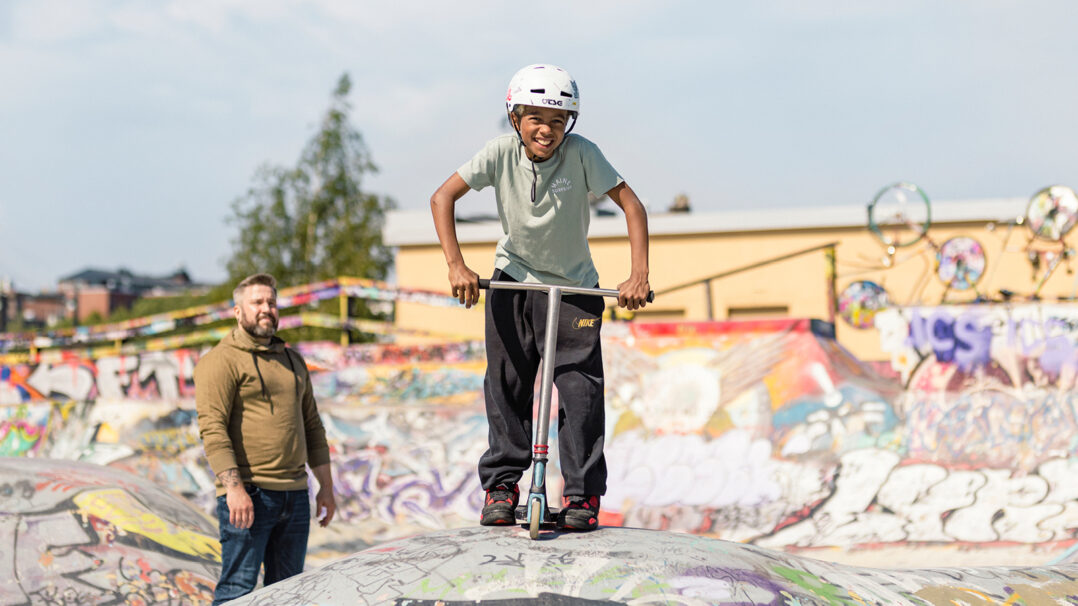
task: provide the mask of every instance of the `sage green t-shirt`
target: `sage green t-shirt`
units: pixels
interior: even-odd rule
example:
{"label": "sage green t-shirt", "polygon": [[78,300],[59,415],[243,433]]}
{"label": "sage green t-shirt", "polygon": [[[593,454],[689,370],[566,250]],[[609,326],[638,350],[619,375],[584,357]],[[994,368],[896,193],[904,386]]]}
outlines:
{"label": "sage green t-shirt", "polygon": [[497,244],[495,266],[519,282],[539,282],[563,286],[594,287],[598,282],[598,274],[593,263],[587,239],[590,220],[589,192],[598,198],[623,181],[595,144],[583,137],[569,134],[550,159],[535,164],[535,202],[530,201],[533,179],[533,164],[526,156],[516,134],[507,134],[494,139],[457,171],[470,188],[478,191],[493,185],[504,236]]}

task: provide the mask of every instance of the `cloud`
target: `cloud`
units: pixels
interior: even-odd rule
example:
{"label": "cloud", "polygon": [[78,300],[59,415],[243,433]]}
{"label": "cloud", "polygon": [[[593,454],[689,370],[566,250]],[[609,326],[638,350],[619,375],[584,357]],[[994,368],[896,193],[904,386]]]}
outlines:
{"label": "cloud", "polygon": [[86,2],[66,2],[62,0],[45,0],[35,1],[21,0],[10,6],[12,41],[35,45],[49,45],[79,40],[100,31],[105,23],[104,11],[99,10],[99,6]]}

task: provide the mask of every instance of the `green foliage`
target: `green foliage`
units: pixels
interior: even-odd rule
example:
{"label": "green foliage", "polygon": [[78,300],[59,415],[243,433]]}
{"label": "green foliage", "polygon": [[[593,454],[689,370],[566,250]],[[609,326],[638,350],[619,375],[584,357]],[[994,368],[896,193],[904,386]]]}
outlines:
{"label": "green foliage", "polygon": [[108,324],[136,318],[174,311],[221,302],[227,302],[228,294],[225,299],[212,296],[210,292],[203,294],[186,294],[173,296],[151,297],[145,297],[137,299],[130,309],[121,308],[113,312],[107,319]]}
{"label": "green foliage", "polygon": [[362,186],[364,176],[377,172],[361,136],[349,123],[350,105],[346,99],[352,85],[348,75],[344,73],[337,84],[319,130],[305,146],[295,168],[268,166],[260,168],[248,193],[234,202],[229,223],[238,227],[231,258],[227,263],[230,285],[253,273],[264,272],[274,274],[281,288],[341,276],[361,277],[380,280],[386,278],[392,262],[391,251],[382,243],[381,234],[386,212],[396,206],[391,199],[364,192]]}

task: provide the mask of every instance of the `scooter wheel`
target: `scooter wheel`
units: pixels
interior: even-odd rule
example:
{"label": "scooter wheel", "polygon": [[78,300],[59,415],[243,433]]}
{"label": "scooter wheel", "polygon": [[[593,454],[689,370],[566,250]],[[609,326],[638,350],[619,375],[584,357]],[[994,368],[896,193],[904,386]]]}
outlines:
{"label": "scooter wheel", "polygon": [[544,513],[541,499],[536,498],[531,500],[529,510],[529,533],[532,540],[538,539],[541,521]]}

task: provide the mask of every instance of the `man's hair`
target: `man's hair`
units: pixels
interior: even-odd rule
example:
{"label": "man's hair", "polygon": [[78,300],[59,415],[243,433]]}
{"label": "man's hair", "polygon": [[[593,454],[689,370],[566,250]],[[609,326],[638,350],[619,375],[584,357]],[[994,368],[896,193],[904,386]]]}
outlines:
{"label": "man's hair", "polygon": [[233,299],[234,303],[239,304],[241,298],[248,287],[255,285],[262,285],[270,287],[274,292],[275,297],[277,293],[277,284],[276,280],[272,275],[265,273],[258,273],[249,276],[240,281],[233,291]]}

